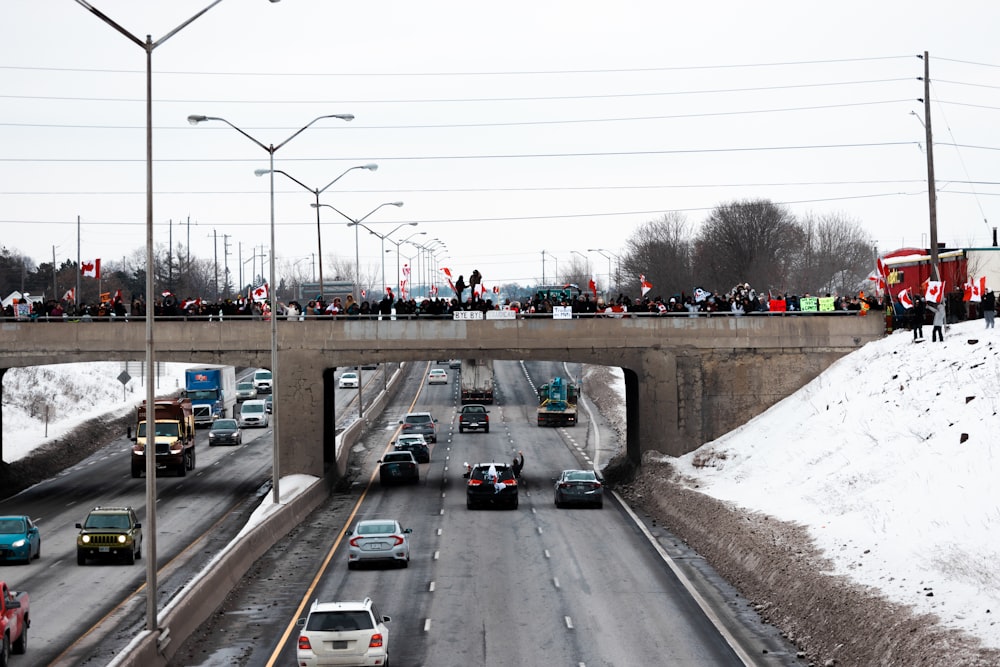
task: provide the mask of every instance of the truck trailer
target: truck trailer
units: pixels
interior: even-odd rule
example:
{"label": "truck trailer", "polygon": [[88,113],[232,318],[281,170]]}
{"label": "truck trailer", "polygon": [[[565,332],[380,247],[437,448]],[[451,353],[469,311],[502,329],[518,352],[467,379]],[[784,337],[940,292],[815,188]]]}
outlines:
{"label": "truck trailer", "polygon": [[[192,404],[188,398],[155,400],[153,437],[156,470],[171,470],[179,476],[185,476],[188,470],[193,470],[196,466],[195,443],[195,425]],[[137,410],[137,423],[131,457],[131,473],[133,478],[141,477],[146,470],[147,434],[147,414],[146,401],[142,401]]]}
{"label": "truck trailer", "polygon": [[461,404],[475,403],[492,404],[494,400],[494,382],[493,361],[489,359],[462,359],[460,373],[460,392]]}
{"label": "truck trailer", "polygon": [[184,396],[191,401],[196,426],[209,426],[217,419],[235,416],[236,390],[235,368],[231,366],[213,365],[186,369],[185,374],[185,385]]}

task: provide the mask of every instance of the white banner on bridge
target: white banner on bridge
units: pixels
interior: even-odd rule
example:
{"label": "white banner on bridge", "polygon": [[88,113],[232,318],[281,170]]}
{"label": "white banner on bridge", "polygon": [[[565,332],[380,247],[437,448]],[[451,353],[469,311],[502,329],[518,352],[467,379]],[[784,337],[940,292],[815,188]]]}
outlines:
{"label": "white banner on bridge", "polygon": [[453,320],[484,320],[482,311],[475,310],[471,311],[460,310],[456,311],[453,311]]}
{"label": "white banner on bridge", "polygon": [[572,308],[569,306],[553,306],[553,319],[572,319]]}
{"label": "white banner on bridge", "polygon": [[494,310],[486,311],[485,315],[487,320],[513,320],[517,318],[517,312],[509,309],[504,310]]}

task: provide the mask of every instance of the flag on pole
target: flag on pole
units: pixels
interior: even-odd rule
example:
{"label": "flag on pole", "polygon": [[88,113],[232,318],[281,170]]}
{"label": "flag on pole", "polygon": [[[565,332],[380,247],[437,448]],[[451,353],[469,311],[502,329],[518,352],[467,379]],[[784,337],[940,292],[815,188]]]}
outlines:
{"label": "flag on pole", "polygon": [[269,284],[265,283],[253,289],[252,294],[252,300],[255,302],[260,302],[267,301],[268,295],[268,285]]}
{"label": "flag on pole", "polygon": [[903,289],[898,292],[897,296],[897,300],[907,309],[913,308],[914,306],[913,302],[910,296],[908,289]]}
{"label": "flag on pole", "polygon": [[74,301],[75,295],[75,289],[71,288],[66,292],[62,298],[62,300],[67,301]]}
{"label": "flag on pole", "polygon": [[641,295],[644,296],[652,289],[652,284],[647,281],[646,280],[644,275],[640,275]]}
{"label": "flag on pole", "polygon": [[589,285],[588,285],[590,290],[593,294],[596,300],[597,294],[597,286],[593,278],[590,278],[589,281]]}
{"label": "flag on pole", "polygon": [[403,267],[402,268],[402,272],[403,276],[408,280],[411,274],[411,270],[408,264],[409,263],[404,263]]}
{"label": "flag on pole", "polygon": [[925,300],[934,303],[940,303],[943,296],[944,281],[932,281],[928,280],[925,295]]}
{"label": "flag on pole", "polygon": [[81,275],[84,277],[90,277],[100,279],[100,266],[101,260],[99,259],[85,261],[81,263]]}

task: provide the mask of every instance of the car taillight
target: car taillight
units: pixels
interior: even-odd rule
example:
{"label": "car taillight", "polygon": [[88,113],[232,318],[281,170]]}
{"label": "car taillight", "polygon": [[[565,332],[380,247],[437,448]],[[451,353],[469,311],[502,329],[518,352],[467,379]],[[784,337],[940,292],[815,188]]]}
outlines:
{"label": "car taillight", "polygon": [[392,538],[394,541],[394,545],[392,546],[397,546],[403,543],[404,541],[402,537],[397,535],[393,535]]}
{"label": "car taillight", "polygon": [[369,648],[378,648],[383,646],[383,637],[381,633],[376,633],[370,638]]}
{"label": "car taillight", "polygon": [[354,547],[358,547],[359,545],[360,537],[354,537],[349,540],[349,544]]}
{"label": "car taillight", "polygon": [[298,649],[303,650],[312,650],[310,642],[307,636],[300,635],[298,641]]}
{"label": "car taillight", "polygon": [[483,480],[474,479],[470,479],[468,483],[469,486],[478,486],[483,484]]}
{"label": "car taillight", "polygon": [[571,487],[570,486],[570,484],[566,482],[560,482],[559,484],[559,488],[563,488],[563,489]]}

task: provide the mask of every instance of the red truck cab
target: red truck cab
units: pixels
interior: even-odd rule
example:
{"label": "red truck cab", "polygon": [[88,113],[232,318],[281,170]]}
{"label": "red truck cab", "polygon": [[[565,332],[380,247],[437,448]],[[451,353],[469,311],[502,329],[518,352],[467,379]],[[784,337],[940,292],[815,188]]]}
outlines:
{"label": "red truck cab", "polygon": [[25,592],[17,592],[11,591],[5,582],[0,581],[0,664],[7,665],[10,653],[25,654],[27,646],[27,631],[30,625],[29,604],[29,595]]}

